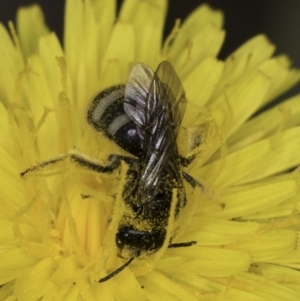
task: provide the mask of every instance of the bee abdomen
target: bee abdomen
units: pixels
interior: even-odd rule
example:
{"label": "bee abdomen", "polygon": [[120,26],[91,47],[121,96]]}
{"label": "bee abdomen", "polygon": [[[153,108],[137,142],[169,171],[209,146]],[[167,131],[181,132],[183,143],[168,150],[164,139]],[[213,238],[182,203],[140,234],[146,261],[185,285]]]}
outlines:
{"label": "bee abdomen", "polygon": [[118,85],[106,89],[100,93],[95,97],[87,114],[88,123],[96,130],[102,133],[110,139],[116,142],[119,146],[135,156],[140,157],[142,153],[141,140],[138,134],[137,129],[135,124],[125,112],[124,109],[124,95],[125,85]]}

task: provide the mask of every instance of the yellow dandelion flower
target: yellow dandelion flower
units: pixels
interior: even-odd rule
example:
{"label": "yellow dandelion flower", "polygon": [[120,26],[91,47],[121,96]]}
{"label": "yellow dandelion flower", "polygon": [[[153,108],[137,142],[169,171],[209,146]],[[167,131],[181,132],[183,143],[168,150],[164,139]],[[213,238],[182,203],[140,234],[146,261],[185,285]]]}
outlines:
{"label": "yellow dandelion flower", "polygon": [[[224,40],[223,18],[221,13],[203,5],[194,11],[181,26],[178,21],[172,32],[162,46],[162,33],[167,4],[167,0],[125,0],[117,19],[114,1],[66,0],[64,48],[44,23],[42,11],[37,5],[18,10],[16,29],[11,23],[8,31],[0,24],[0,109],[1,113],[0,168],[1,193],[0,202],[0,300],[185,300],[257,300],[300,300],[299,198],[300,96],[295,96],[260,114],[260,109],[299,81],[300,71],[291,68],[289,59],[285,56],[272,56],[275,48],[263,35],[256,36],[244,44],[223,62],[216,58]],[[170,61],[179,77],[186,92],[188,102],[177,140],[180,154],[185,157],[195,156],[193,162],[183,170],[202,184],[202,189],[184,183],[187,196],[187,204],[177,220],[173,218],[177,199],[174,193],[164,246],[153,255],[136,258],[125,269],[104,283],[98,281],[127,262],[118,256],[115,235],[124,210],[123,189],[128,180],[126,174],[129,166],[124,163],[112,174],[98,173],[63,159],[70,152],[87,159],[106,163],[110,154],[127,155],[126,151],[96,131],[87,123],[86,115],[95,94],[111,86],[125,84],[131,68],[137,62],[145,63],[154,70],[164,60]],[[171,235],[174,243],[197,241],[196,245],[183,248],[167,248]],[[19,174],[38,164],[61,158],[52,164],[45,163],[22,179]]]}

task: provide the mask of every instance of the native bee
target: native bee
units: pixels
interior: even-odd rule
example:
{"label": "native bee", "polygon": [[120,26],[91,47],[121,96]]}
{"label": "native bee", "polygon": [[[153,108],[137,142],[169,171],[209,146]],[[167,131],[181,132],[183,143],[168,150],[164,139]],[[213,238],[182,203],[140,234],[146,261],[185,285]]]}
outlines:
{"label": "native bee", "polygon": [[[187,202],[183,181],[184,179],[194,187],[202,185],[182,170],[181,166],[187,166],[194,158],[183,158],[179,155],[176,142],[179,126],[183,118],[187,103],[184,90],[180,80],[172,66],[168,61],[162,61],[155,72],[145,64],[139,63],[133,66],[128,77],[126,84],[110,87],[99,93],[93,100],[87,112],[87,122],[96,130],[103,134],[133,156],[110,155],[108,164],[104,166],[87,159],[79,154],[71,152],[58,159],[51,160],[25,170],[21,176],[47,165],[69,158],[76,164],[100,173],[110,173],[119,167],[122,160],[129,166],[126,177],[126,183],[123,190],[123,198],[126,209],[118,227],[115,240],[120,254],[130,254],[126,263],[99,281],[104,282],[119,273],[135,259],[145,254],[154,253],[161,248],[165,241],[167,235],[166,230],[170,216],[173,196],[173,192],[176,191],[175,220]],[[173,244],[169,241],[168,248],[191,246],[197,242],[194,241]]]}

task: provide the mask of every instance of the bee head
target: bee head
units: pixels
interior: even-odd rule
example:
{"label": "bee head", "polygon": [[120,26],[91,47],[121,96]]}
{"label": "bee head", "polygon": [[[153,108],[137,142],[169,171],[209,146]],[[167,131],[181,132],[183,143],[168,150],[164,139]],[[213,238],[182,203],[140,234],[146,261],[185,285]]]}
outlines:
{"label": "bee head", "polygon": [[122,255],[126,254],[126,257],[133,257],[131,256],[139,257],[143,253],[148,252],[146,253],[151,253],[156,251],[161,248],[165,240],[166,234],[165,230],[160,229],[156,230],[148,231],[141,231],[134,228],[134,226],[130,225],[127,226],[121,225],[118,230],[116,237],[116,243],[122,258]]}

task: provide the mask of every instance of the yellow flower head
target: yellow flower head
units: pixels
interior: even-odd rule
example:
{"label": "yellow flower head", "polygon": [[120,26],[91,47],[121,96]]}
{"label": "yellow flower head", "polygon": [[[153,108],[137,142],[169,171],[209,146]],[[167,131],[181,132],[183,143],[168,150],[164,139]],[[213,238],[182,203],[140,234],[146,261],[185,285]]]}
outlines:
{"label": "yellow flower head", "polygon": [[[260,111],[263,107],[299,81],[300,71],[291,68],[289,59],[285,56],[272,57],[275,47],[262,35],[256,36],[244,44],[223,62],[216,58],[224,40],[223,18],[221,13],[203,5],[194,11],[183,24],[178,23],[162,45],[162,34],[167,4],[167,0],[125,0],[118,16],[115,16],[115,2],[111,0],[67,0],[66,6],[64,44],[63,48],[55,35],[44,23],[43,15],[38,5],[18,10],[16,29],[11,23],[8,31],[0,24],[0,112],[1,116],[0,165],[0,299],[24,301],[43,300],[172,300],[234,300],[275,301],[300,299],[300,248],[298,242],[299,230],[300,96],[295,96],[268,110]],[[129,261],[119,256],[115,239],[117,230],[126,209],[124,198],[124,186],[129,181],[127,172],[130,166],[123,161],[113,173],[101,173],[74,162],[74,157],[93,164],[106,165],[110,154],[133,157],[88,124],[86,116],[93,99],[99,92],[116,85],[125,84],[132,66],[139,62],[146,64],[153,70],[164,60],[169,61],[178,75],[186,92],[187,106],[177,138],[178,149],[182,157],[195,157],[191,164],[182,169],[200,185],[193,186],[184,180],[187,204],[176,217],[178,189],[173,190],[170,214],[167,218],[165,244],[156,252],[133,257],[133,261],[118,274],[103,283],[99,281]],[[167,248],[171,238],[173,243],[198,242],[188,247]]]}

